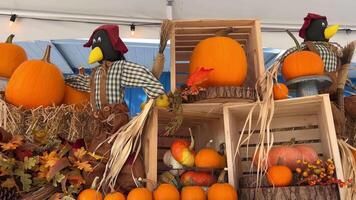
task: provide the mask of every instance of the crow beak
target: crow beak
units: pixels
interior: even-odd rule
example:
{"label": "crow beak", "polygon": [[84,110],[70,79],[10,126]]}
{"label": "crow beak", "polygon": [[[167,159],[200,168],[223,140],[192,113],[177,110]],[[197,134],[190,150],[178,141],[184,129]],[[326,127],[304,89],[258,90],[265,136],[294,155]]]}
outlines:
{"label": "crow beak", "polygon": [[324,37],[327,39],[329,39],[335,35],[339,29],[339,25],[333,25],[328,27],[327,27],[324,32]]}
{"label": "crow beak", "polygon": [[99,47],[95,47],[94,50],[93,48],[89,55],[88,62],[90,64],[92,64],[96,62],[100,62],[103,58],[103,54],[102,51]]}

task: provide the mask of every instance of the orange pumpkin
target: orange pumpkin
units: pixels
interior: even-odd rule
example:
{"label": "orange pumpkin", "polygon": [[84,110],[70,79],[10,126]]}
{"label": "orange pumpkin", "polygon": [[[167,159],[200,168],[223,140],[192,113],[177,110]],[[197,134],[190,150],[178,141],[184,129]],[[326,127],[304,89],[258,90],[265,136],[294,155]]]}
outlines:
{"label": "orange pumpkin", "polygon": [[205,192],[201,187],[197,186],[186,186],[185,188],[184,186],[181,192],[181,200],[206,200],[206,197]]}
{"label": "orange pumpkin", "polygon": [[10,78],[13,73],[20,64],[27,60],[27,56],[26,53],[23,48],[18,45],[12,43],[12,41],[14,36],[13,34],[8,37],[6,42],[4,43],[0,43],[0,77],[3,77]]}
{"label": "orange pumpkin", "polygon": [[119,192],[113,192],[105,196],[104,200],[126,200],[125,196],[121,193]]}
{"label": "orange pumpkin", "polygon": [[224,168],[226,165],[226,158],[225,160],[223,155],[222,157],[215,149],[211,148],[202,148],[197,154],[195,158],[195,163],[196,167],[203,168]]}
{"label": "orange pumpkin", "polygon": [[235,40],[231,38],[227,37],[220,36],[216,36],[200,41],[193,51],[190,61],[190,74],[192,74],[202,67],[210,68],[215,69],[208,75],[208,79],[206,82],[206,86],[241,86],[244,82],[246,78],[247,72],[247,61],[245,52],[239,43]]}
{"label": "orange pumpkin", "polygon": [[209,200],[237,200],[238,198],[237,192],[236,191],[233,186],[227,183],[216,183],[209,188],[207,193],[208,199]]}
{"label": "orange pumpkin", "polygon": [[[75,104],[76,105],[85,104],[83,103],[89,102],[90,98],[90,93],[82,91],[77,90],[67,85],[65,85],[63,103],[69,105]],[[80,74],[84,74],[83,68],[80,69]]]}
{"label": "orange pumpkin", "polygon": [[33,60],[27,61],[21,64],[15,71],[11,77],[6,88],[5,93],[5,99],[9,102],[17,106],[22,106],[25,108],[35,108],[41,106],[50,106],[54,104],[58,105],[62,102],[64,94],[64,79],[62,74],[60,70],[55,65],[50,63],[49,59],[50,55],[50,46],[48,46],[44,58],[41,60]]}
{"label": "orange pumpkin", "polygon": [[153,196],[154,194],[154,200],[180,200],[180,196],[179,192],[176,187],[170,184],[162,184],[154,191]]}
{"label": "orange pumpkin", "polygon": [[146,188],[136,188],[132,190],[128,193],[127,200],[136,200],[140,199],[145,200],[153,200],[152,192],[150,191]]}
{"label": "orange pumpkin", "polygon": [[275,100],[286,99],[288,98],[288,89],[286,85],[282,83],[278,83],[273,85],[273,96]]}
{"label": "orange pumpkin", "polygon": [[286,166],[280,165],[277,165],[270,167],[267,172],[267,179],[270,185],[273,186],[279,187],[288,186],[292,183],[293,177],[293,175],[291,169]]}
{"label": "orange pumpkin", "polygon": [[79,195],[78,196],[77,200],[103,200],[103,195],[98,191],[94,189],[86,189],[82,191],[81,191]]}

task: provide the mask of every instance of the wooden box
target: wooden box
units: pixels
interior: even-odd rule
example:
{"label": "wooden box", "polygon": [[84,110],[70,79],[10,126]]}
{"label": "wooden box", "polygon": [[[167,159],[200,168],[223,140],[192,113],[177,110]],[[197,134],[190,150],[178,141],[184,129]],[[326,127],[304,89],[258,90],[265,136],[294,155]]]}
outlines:
{"label": "wooden box", "polygon": [[194,21],[175,21],[170,45],[171,53],[171,87],[173,92],[177,86],[178,87],[186,83],[189,75],[189,63],[192,52],[196,45],[202,40],[213,36],[218,31],[229,27],[233,27],[233,32],[227,36],[238,41],[242,46],[247,54],[248,66],[248,74],[244,86],[254,88],[257,79],[264,71],[264,63],[262,46],[261,41],[261,35],[260,24],[258,20],[196,20]]}
{"label": "wooden box", "polygon": [[[191,128],[195,141],[195,150],[198,150],[205,146],[212,138],[213,142],[213,148],[217,149],[221,143],[225,143],[223,108],[223,104],[213,103],[215,104],[209,103],[205,104],[185,104],[183,108],[183,113],[184,119],[181,127],[174,136],[165,136],[161,135],[165,132],[165,128],[174,116],[173,113],[160,109],[155,109],[151,115],[144,135],[143,142],[144,140],[143,152],[145,160],[145,164],[147,179],[157,182],[159,175],[163,172],[171,169],[165,166],[162,159],[165,152],[170,149],[170,147],[174,139],[178,138],[182,138],[190,141],[189,128]],[[148,183],[148,188],[152,188],[154,186]]]}
{"label": "wooden box", "polygon": [[[333,158],[336,169],[336,175],[338,179],[344,180],[335,130],[333,120],[329,97],[328,95],[313,96],[277,101],[275,103],[275,113],[272,120],[271,129],[274,135],[274,145],[277,146],[289,141],[294,137],[298,143],[307,143],[315,148],[321,158]],[[234,161],[233,157],[242,128],[253,104],[242,104],[238,105],[232,105],[224,107],[225,128],[228,166],[229,170],[229,180],[233,180],[231,184],[238,188],[240,192],[243,190],[239,182],[242,178],[255,174],[257,168],[250,169],[255,147],[259,140],[258,130],[251,138],[248,146],[244,145],[240,148],[240,152]],[[257,120],[258,108],[253,114],[253,118]],[[256,188],[252,188],[244,192],[248,193]],[[274,191],[273,188],[267,188],[269,192]],[[343,193],[341,189],[340,194],[342,200]],[[262,187],[260,192],[266,191]],[[297,199],[309,199],[301,197]],[[257,199],[268,199],[266,198],[254,198]],[[252,124],[253,128],[256,120]]]}

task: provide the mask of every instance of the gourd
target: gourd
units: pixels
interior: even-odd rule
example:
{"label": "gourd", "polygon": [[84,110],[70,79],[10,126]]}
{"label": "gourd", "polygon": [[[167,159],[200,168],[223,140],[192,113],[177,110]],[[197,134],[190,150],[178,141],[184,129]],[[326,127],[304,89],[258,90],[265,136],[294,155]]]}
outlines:
{"label": "gourd", "polygon": [[288,186],[292,183],[293,177],[292,171],[286,166],[280,165],[276,165],[271,167],[270,167],[267,172],[267,177],[268,183],[272,186],[279,187]]}
{"label": "gourd", "polygon": [[195,154],[193,150],[194,146],[194,139],[192,135],[191,131],[189,128],[191,139],[190,145],[189,142],[186,140],[182,139],[178,139],[174,140],[171,146],[171,153],[175,160],[176,160],[181,164],[184,166],[190,167],[194,166],[194,160]]}
{"label": "gourd", "polygon": [[206,196],[205,192],[201,187],[197,186],[186,186],[185,188],[184,186],[181,192],[181,200],[206,200]]}
{"label": "gourd", "polygon": [[159,185],[157,189],[153,192],[154,200],[180,200],[180,194],[176,187],[172,186],[174,185],[164,183],[164,184]]}
{"label": "gourd", "polygon": [[273,85],[273,96],[275,100],[286,99],[288,98],[288,89],[286,85],[282,83],[277,83]]}

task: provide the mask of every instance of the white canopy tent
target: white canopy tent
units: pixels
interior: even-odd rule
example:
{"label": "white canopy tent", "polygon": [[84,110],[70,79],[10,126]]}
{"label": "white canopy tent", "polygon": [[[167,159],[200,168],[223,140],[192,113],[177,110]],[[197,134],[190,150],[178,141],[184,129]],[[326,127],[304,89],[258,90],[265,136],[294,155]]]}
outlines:
{"label": "white canopy tent", "polygon": [[[127,24],[120,26],[120,33],[123,38],[131,38],[129,24],[136,23],[135,38],[158,39],[159,25],[140,25],[140,23],[151,23],[156,24],[167,17],[167,13],[172,13],[173,19],[245,19],[252,18],[261,20],[263,29],[262,38],[264,47],[286,49],[294,45],[288,35],[282,31],[274,32],[276,30],[282,30],[287,28],[297,30],[303,22],[303,17],[309,12],[313,12],[328,16],[330,24],[339,23],[342,28],[353,30],[350,34],[345,31],[340,31],[332,40],[344,45],[356,38],[356,14],[354,10],[356,6],[356,0],[342,0],[338,1],[330,0],[308,0],[292,1],[278,0],[272,1],[254,0],[223,0],[219,1],[205,0],[103,0],[64,0],[60,1],[52,0],[0,0],[0,39],[4,40],[9,33],[16,33],[16,41],[37,40],[64,39],[87,38],[95,27],[99,24],[108,23]],[[17,14],[18,18],[12,27],[8,26],[10,14]],[[172,3],[172,7],[167,6],[168,1]]]}

